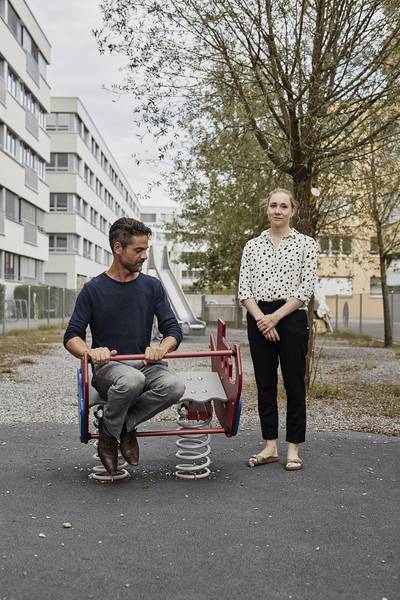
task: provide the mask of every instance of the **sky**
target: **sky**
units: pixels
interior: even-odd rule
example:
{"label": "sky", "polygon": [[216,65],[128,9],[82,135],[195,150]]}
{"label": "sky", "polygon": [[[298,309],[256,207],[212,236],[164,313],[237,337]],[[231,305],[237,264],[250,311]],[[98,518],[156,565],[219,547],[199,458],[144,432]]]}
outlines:
{"label": "sky", "polygon": [[[51,65],[48,70],[48,80],[54,96],[78,96],[81,100],[128,180],[134,192],[141,194],[146,192],[147,184],[160,178],[166,165],[149,165],[147,159],[156,156],[155,147],[150,138],[141,143],[135,137],[136,128],[133,122],[133,100],[127,96],[120,96],[109,91],[112,84],[120,82],[123,76],[121,72],[124,62],[123,57],[106,55],[100,56],[92,31],[101,24],[100,0],[26,0],[52,47]],[[142,203],[172,204],[162,186],[153,189],[149,200],[140,199]],[[132,154],[138,154],[142,160],[147,161],[138,166],[132,158]]]}

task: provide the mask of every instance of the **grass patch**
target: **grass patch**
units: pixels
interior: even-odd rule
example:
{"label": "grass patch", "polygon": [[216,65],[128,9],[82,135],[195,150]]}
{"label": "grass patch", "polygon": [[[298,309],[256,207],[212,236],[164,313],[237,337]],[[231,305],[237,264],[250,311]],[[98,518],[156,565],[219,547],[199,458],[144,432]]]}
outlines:
{"label": "grass patch", "polygon": [[34,364],[35,361],[29,357],[44,354],[49,350],[49,345],[55,343],[62,344],[64,329],[57,327],[49,327],[45,326],[36,329],[26,330],[13,330],[3,335],[0,335],[0,376],[7,376],[15,374],[17,366],[25,364]]}
{"label": "grass patch", "polygon": [[332,403],[346,415],[359,416],[384,417],[395,419],[400,419],[400,384],[378,383],[375,384],[363,382],[356,381],[352,382],[348,382],[344,385],[333,385],[325,383],[322,384],[316,383],[313,394],[310,398],[310,402],[319,403],[317,402]]}
{"label": "grass patch", "polygon": [[355,333],[351,332],[340,332],[336,332],[323,334],[328,338],[334,340],[346,342],[348,345],[353,346],[371,347],[378,348],[383,348],[384,346],[383,342],[372,337],[367,335],[359,335]]}
{"label": "grass patch", "polygon": [[18,361],[18,364],[22,364],[29,365],[35,364],[35,361],[33,359],[27,358],[23,358]]}

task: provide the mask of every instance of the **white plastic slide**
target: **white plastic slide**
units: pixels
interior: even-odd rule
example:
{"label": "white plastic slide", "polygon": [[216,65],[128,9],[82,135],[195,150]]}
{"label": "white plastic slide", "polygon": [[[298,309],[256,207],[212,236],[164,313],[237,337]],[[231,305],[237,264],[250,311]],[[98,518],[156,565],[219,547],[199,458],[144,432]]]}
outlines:
{"label": "white plastic slide", "polygon": [[179,322],[188,327],[188,333],[195,334],[205,334],[205,329],[206,323],[195,316],[181,288],[172,271],[169,260],[167,247],[150,246],[148,264],[147,270],[150,275],[155,275],[160,279],[166,290],[173,310]]}

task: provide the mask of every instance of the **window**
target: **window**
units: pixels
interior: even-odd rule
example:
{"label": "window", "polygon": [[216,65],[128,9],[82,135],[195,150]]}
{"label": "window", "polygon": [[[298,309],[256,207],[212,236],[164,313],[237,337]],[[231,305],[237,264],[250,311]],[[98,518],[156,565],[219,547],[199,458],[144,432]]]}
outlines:
{"label": "window", "polygon": [[378,242],[377,237],[371,237],[370,240],[370,254],[376,255],[379,254]]}
{"label": "window", "polygon": [[35,259],[30,258],[22,256],[20,260],[21,280],[34,280],[36,277],[36,263]]}
{"label": "window", "polygon": [[78,131],[78,126],[77,122],[79,117],[73,113],[65,113],[60,112],[49,114],[47,118],[47,124],[46,128],[50,131]]}
{"label": "window", "polygon": [[22,24],[18,16],[10,2],[8,2],[8,24],[15,37],[16,37],[20,44],[22,44]]}
{"label": "window", "polygon": [[141,219],[143,222],[154,223],[156,222],[156,213],[141,213]]}
{"label": "window", "polygon": [[39,228],[43,230],[44,229],[44,225],[45,211],[42,210],[38,208],[36,208],[36,224],[38,227]]}
{"label": "window", "polygon": [[21,157],[21,147],[20,142],[15,134],[7,128],[6,141],[6,149],[9,154],[13,156],[16,160],[20,161]]}
{"label": "window", "polygon": [[7,88],[10,94],[15,98],[19,100],[20,98],[20,86],[18,78],[10,68],[8,68],[7,84]]}
{"label": "window", "polygon": [[96,210],[92,208],[90,208],[90,220],[91,224],[95,227],[97,227],[97,220],[98,214]]}
{"label": "window", "polygon": [[64,193],[50,193],[50,212],[68,212],[68,194]]}
{"label": "window", "polygon": [[112,253],[106,250],[104,250],[104,264],[107,266],[111,265],[112,261]]}
{"label": "window", "polygon": [[82,122],[81,135],[81,136],[86,145],[89,146],[89,140],[90,136],[89,135],[89,131],[83,123]]}
{"label": "window", "polygon": [[104,217],[100,216],[100,231],[103,233],[107,233],[107,221]]}
{"label": "window", "polygon": [[50,158],[50,164],[48,167],[48,171],[68,171],[68,153],[51,153]]}
{"label": "window", "polygon": [[39,62],[38,60],[39,66],[39,70],[40,74],[44,79],[45,81],[47,78],[47,63],[45,59],[41,53],[39,51]]}
{"label": "window", "polygon": [[15,254],[9,252],[5,252],[4,257],[4,273],[5,279],[10,280],[19,280],[19,256]]}
{"label": "window", "polygon": [[95,248],[95,261],[101,263],[102,261],[102,249],[100,246],[96,245]]}
{"label": "window", "polygon": [[352,239],[349,237],[334,236],[330,237],[324,236],[318,239],[319,249],[319,253],[323,255],[331,256],[346,255],[346,256],[351,255],[352,247]]}
{"label": "window", "polygon": [[382,294],[381,279],[380,277],[371,277],[370,280],[370,295],[373,296],[381,296]]}
{"label": "window", "polygon": [[78,247],[79,237],[74,234],[50,234],[49,237],[49,252],[71,252],[75,253],[78,251]]}
{"label": "window", "polygon": [[57,129],[57,114],[55,113],[51,113],[46,115],[46,130],[51,131],[53,131]]}
{"label": "window", "polygon": [[98,160],[99,147],[97,143],[96,142],[92,136],[91,150],[94,157]]}
{"label": "window", "polygon": [[93,187],[94,175],[90,168],[85,164],[84,167],[84,181],[91,187]]}
{"label": "window", "polygon": [[19,222],[19,198],[9,190],[6,190],[6,217],[12,221]]}
{"label": "window", "polygon": [[49,236],[49,252],[66,252],[68,247],[68,238],[67,234],[53,234]]}
{"label": "window", "polygon": [[5,14],[5,0],[0,0],[0,15],[4,20]]}
{"label": "window", "polygon": [[74,124],[73,115],[69,113],[58,113],[57,116],[57,130],[60,131],[73,131],[74,129]]}
{"label": "window", "polygon": [[81,216],[83,216],[86,220],[88,217],[88,203],[86,201],[82,200],[82,209]]}
{"label": "window", "polygon": [[50,158],[50,164],[47,168],[48,171],[75,172],[79,172],[80,164],[80,160],[78,155],[71,153],[51,153]]}
{"label": "window", "polygon": [[96,193],[101,199],[103,196],[103,186],[99,179],[96,178]]}
{"label": "window", "polygon": [[36,207],[28,202],[24,200],[21,200],[21,221],[26,221],[33,224],[36,224]]}
{"label": "window", "polygon": [[88,240],[84,238],[83,239],[83,256],[86,258],[91,259],[92,257],[92,249],[93,243]]}

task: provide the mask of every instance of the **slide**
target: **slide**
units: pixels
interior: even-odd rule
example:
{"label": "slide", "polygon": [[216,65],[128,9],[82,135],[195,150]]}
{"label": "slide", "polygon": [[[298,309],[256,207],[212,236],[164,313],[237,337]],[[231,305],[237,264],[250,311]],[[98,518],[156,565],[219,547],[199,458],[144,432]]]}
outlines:
{"label": "slide", "polygon": [[163,284],[167,292],[171,305],[178,320],[181,324],[187,326],[189,334],[205,334],[205,329],[206,323],[195,316],[181,288],[172,271],[169,260],[167,247],[165,245],[163,249],[159,247],[150,246],[148,264],[147,270],[150,275],[153,274],[159,278]]}

